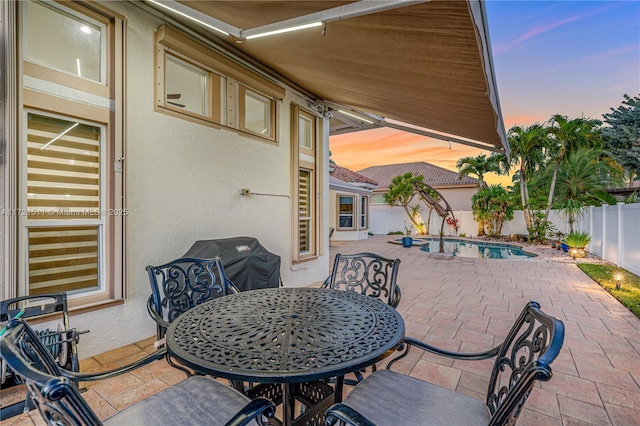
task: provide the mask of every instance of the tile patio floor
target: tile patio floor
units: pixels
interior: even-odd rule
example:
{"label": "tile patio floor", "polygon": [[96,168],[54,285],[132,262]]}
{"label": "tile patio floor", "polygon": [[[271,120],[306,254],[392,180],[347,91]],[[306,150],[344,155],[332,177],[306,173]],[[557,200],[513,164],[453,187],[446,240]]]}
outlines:
{"label": "tile patio floor", "polygon": [[[467,352],[488,349],[502,340],[517,315],[528,300],[537,300],[545,311],[563,320],[565,325],[565,343],[562,351],[552,366],[555,376],[550,381],[535,387],[518,422],[518,426],[529,425],[640,425],[640,321],[565,257],[560,261],[538,258],[522,261],[469,259],[437,260],[428,258],[417,248],[406,248],[387,242],[391,237],[379,236],[358,242],[333,242],[330,254],[371,251],[387,257],[397,257],[401,259],[398,281],[402,289],[402,299],[398,309],[405,319],[407,334],[446,349]],[[134,373],[89,386],[84,396],[102,419],[147,396],[183,379],[184,375],[159,361]],[[479,398],[486,392],[491,365],[485,361],[453,361],[415,350],[394,369]],[[81,361],[81,371],[99,370],[130,362],[153,350],[153,337],[144,341]],[[32,414],[1,421],[0,425],[44,424],[38,414]]]}

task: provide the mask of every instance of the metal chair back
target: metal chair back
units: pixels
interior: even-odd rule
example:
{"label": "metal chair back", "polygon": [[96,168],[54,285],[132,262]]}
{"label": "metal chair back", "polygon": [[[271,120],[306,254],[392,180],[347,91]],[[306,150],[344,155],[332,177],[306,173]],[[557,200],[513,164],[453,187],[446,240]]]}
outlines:
{"label": "metal chair back", "polygon": [[43,417],[49,424],[66,425],[100,425],[101,422],[82,397],[73,382],[62,376],[59,365],[35,333],[23,319],[14,319],[9,322],[5,333],[0,340],[0,351],[5,361],[14,372],[23,379],[29,396],[35,404]]}
{"label": "metal chair back", "polygon": [[562,348],[564,337],[564,324],[559,320],[542,312],[537,302],[530,302],[523,310],[498,351],[490,379],[486,404],[492,416],[490,425],[511,425],[515,423],[528,396],[536,380],[547,381],[552,377],[552,371],[550,365],[557,356]]}
{"label": "metal chair back", "polygon": [[163,338],[169,323],[186,311],[197,305],[222,296],[239,292],[235,286],[226,276],[220,258],[211,259],[181,258],[158,266],[146,266],[152,291],[148,304],[149,312],[158,324],[158,339]]}
{"label": "metal chair back", "polygon": [[354,291],[380,299],[394,307],[398,306],[401,296],[400,288],[397,284],[397,276],[400,263],[400,259],[388,259],[373,253],[343,254],[338,253],[336,255],[331,275],[325,281],[321,287],[326,288]]}

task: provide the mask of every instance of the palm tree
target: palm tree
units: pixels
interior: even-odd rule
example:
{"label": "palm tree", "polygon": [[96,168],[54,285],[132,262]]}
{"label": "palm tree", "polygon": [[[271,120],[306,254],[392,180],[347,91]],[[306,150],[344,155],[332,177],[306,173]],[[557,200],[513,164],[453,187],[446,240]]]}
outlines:
{"label": "palm tree", "polygon": [[602,139],[599,128],[601,121],[582,118],[569,119],[565,116],[556,113],[550,120],[551,128],[550,126],[549,131],[554,140],[554,145],[552,150],[555,163],[550,186],[549,193],[545,215],[547,221],[554,197],[554,193],[558,171],[563,160],[569,151],[582,147],[586,148],[595,146],[601,143]]}
{"label": "palm tree", "polygon": [[510,129],[508,138],[511,152],[511,165],[520,167],[518,172],[521,204],[527,229],[531,228],[532,224],[532,214],[529,196],[528,185],[530,178],[539,167],[544,164],[546,157],[546,151],[545,149],[548,145],[547,130],[541,125],[537,123],[528,127],[515,126]]}
{"label": "palm tree", "polygon": [[[500,155],[493,154],[488,157],[481,153],[478,157],[464,157],[458,160],[456,166],[459,171],[459,179],[465,176],[472,174],[476,175],[478,179],[477,186],[480,188],[484,187],[484,176],[486,173],[493,172],[497,174],[502,174],[503,172],[502,163]],[[481,220],[478,221],[478,236],[484,235],[484,222]]]}
{"label": "palm tree", "polygon": [[466,157],[459,159],[456,165],[459,171],[459,179],[465,176],[472,174],[477,176],[478,180],[477,187],[484,187],[484,174],[491,172],[498,174],[502,174],[503,170],[501,166],[501,160],[500,155],[493,154],[488,157],[483,154],[476,157]]}
{"label": "palm tree", "polygon": [[587,149],[581,148],[570,153],[558,170],[555,205],[562,209],[568,220],[570,231],[574,232],[574,221],[581,217],[586,207],[590,205],[599,205],[603,203],[615,203],[615,199],[604,190],[611,185],[619,183],[620,179],[620,171],[608,161],[600,159],[601,151],[597,149]]}

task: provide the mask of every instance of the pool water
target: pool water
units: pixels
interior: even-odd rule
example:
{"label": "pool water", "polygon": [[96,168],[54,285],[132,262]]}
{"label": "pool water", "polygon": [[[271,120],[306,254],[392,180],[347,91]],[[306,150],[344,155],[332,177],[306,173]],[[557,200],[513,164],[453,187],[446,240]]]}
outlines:
{"label": "pool water", "polygon": [[[458,257],[498,259],[522,259],[536,257],[536,255],[525,251],[521,248],[513,245],[496,243],[471,241],[456,239],[444,238],[444,251]],[[420,244],[420,250],[427,252],[439,252],[439,238],[418,238],[416,243]]]}

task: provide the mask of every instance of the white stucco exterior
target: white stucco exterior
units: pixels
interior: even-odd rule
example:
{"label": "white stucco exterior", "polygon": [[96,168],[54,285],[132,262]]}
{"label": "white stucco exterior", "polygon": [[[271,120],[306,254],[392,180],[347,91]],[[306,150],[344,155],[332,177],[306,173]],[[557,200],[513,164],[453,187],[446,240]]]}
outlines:
{"label": "white stucco exterior", "polygon": [[[228,129],[217,129],[154,111],[154,31],[163,23],[127,2],[105,2],[106,6],[127,17],[126,47],[125,190],[125,201],[128,214],[125,221],[126,278],[124,303],[71,316],[71,326],[91,332],[81,336],[79,347],[81,359],[113,349],[155,335],[155,324],[147,312],[145,304],[151,292],[145,266],[163,264],[184,254],[196,240],[246,236],[255,237],[270,251],[280,256],[282,280],[285,286],[303,286],[325,279],[328,269],[328,238],[323,238],[318,258],[294,264],[292,260],[292,207],[291,203],[292,185],[290,132],[291,101],[306,107],[307,102],[288,91],[282,102],[277,101],[278,143],[265,142]],[[329,196],[328,179],[324,178],[315,198],[323,203],[318,225],[328,229]],[[323,140],[318,173],[323,174],[328,168],[328,120],[323,120]],[[240,196],[240,188],[248,188],[253,192],[272,195]]]}

